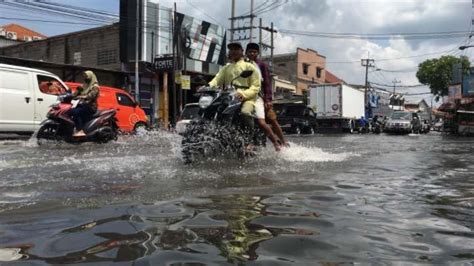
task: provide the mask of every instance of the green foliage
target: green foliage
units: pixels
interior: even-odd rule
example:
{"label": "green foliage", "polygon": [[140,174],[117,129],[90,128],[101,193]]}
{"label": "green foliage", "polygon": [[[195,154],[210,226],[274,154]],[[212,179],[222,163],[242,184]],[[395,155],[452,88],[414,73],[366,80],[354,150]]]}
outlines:
{"label": "green foliage", "polygon": [[458,63],[462,63],[463,74],[469,72],[470,63],[467,57],[463,56],[459,58],[452,56],[443,56],[437,59],[431,59],[427,60],[420,64],[416,75],[420,83],[427,85],[430,87],[432,94],[437,96],[437,98],[443,96],[448,95],[448,88],[452,81],[453,77],[453,66]]}

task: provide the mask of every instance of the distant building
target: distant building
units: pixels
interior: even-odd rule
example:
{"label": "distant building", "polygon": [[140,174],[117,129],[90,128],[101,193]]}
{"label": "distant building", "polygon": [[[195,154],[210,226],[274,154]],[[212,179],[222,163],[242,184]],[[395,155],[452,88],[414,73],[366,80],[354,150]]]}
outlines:
{"label": "distant building", "polygon": [[[305,49],[297,48],[296,53],[282,54],[273,56],[273,74],[278,76],[281,79],[289,81],[296,86],[296,94],[300,95],[307,90],[309,85],[314,84],[321,84],[326,82],[326,57],[317,53],[318,52],[311,49]],[[269,61],[269,57],[265,57],[264,60]]]}
{"label": "distant building", "polygon": [[326,70],[325,73],[326,73],[325,78],[325,83],[345,83],[345,81],[341,79],[328,70]]}
{"label": "distant building", "polygon": [[17,24],[11,24],[0,26],[0,47],[17,44],[19,43],[32,41],[41,40],[47,38],[47,36]]}
{"label": "distant building", "polygon": [[432,121],[431,108],[423,98],[422,100],[415,102],[410,101],[406,101],[404,105],[404,110],[407,111],[414,112],[418,112],[423,119],[427,119],[428,121]]}

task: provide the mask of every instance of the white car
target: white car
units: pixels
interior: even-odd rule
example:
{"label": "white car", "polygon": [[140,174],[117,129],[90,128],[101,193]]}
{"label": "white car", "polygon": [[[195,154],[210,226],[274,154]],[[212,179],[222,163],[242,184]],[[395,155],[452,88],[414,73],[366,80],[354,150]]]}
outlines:
{"label": "white car", "polygon": [[191,104],[186,104],[181,114],[177,123],[176,124],[176,132],[181,135],[186,131],[186,127],[193,119],[198,117],[199,115],[199,110],[200,108],[198,103],[189,103]]}
{"label": "white car", "polygon": [[4,64],[0,64],[0,132],[7,133],[31,133],[38,129],[41,122],[45,119],[51,105],[57,101],[57,95],[66,93],[67,87],[60,78],[51,73],[41,70]]}

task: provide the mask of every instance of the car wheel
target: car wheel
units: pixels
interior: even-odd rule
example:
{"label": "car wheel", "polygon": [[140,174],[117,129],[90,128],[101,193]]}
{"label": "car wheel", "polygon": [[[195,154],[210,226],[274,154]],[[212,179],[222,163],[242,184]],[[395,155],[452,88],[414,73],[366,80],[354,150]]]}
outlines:
{"label": "car wheel", "polygon": [[139,122],[137,124],[136,122],[133,133],[135,134],[139,134],[143,132],[147,131],[147,125],[145,123]]}

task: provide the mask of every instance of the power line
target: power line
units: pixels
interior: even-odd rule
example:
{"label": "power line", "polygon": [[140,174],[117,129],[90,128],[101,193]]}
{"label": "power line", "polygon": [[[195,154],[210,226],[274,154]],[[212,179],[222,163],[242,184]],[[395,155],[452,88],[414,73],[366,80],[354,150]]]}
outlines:
{"label": "power line", "polygon": [[[397,88],[408,88],[423,87],[427,87],[427,85],[421,84],[418,84],[414,85],[397,85]],[[373,82],[371,82],[369,83],[374,84],[380,86],[389,87],[393,87],[393,85],[384,84]]]}

